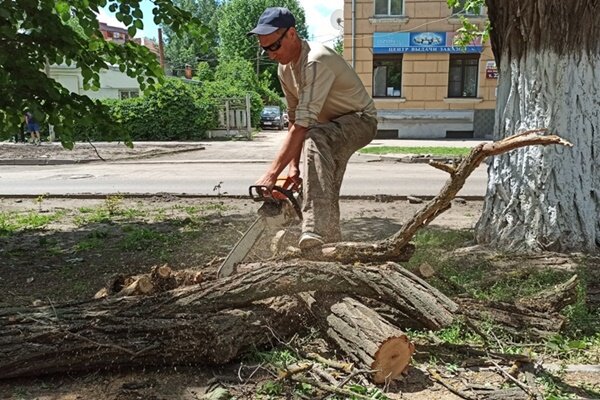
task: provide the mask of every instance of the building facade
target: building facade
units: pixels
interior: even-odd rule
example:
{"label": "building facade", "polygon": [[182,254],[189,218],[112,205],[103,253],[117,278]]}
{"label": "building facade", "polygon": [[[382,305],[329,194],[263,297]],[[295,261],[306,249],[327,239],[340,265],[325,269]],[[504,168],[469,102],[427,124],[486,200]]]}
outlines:
{"label": "building facade", "polygon": [[493,129],[497,79],[496,67],[490,44],[475,41],[463,47],[455,44],[455,33],[461,26],[461,14],[482,27],[486,19],[485,9],[475,9],[465,10],[463,5],[450,10],[445,0],[344,0],[344,58],[352,65],[371,94],[378,110],[379,126],[378,137],[422,139],[441,138],[491,138]]}
{"label": "building facade", "polygon": [[[123,99],[141,96],[140,86],[137,79],[130,77],[125,73],[120,71],[117,66],[111,66],[99,72],[100,78],[100,87],[95,90],[86,89],[83,84],[83,78],[81,74],[81,70],[74,65],[59,64],[61,65],[52,64],[48,67],[46,71],[48,75],[70,91],[81,95],[85,95],[93,99]],[[156,42],[147,38],[130,38],[126,27],[121,23],[115,20],[111,20],[104,14],[99,14],[98,19],[100,32],[105,40],[120,44],[124,44],[131,41],[146,47],[159,58],[159,48]]]}

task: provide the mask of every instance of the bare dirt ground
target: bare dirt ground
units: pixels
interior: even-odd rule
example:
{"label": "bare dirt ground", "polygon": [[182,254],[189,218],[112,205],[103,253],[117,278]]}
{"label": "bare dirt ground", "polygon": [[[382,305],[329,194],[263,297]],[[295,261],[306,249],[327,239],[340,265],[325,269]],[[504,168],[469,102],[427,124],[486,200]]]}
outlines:
{"label": "bare dirt ground", "polygon": [[[0,307],[56,303],[70,300],[89,299],[115,274],[130,275],[147,272],[152,266],[166,264],[175,269],[200,268],[216,257],[224,257],[256,215],[256,203],[242,199],[182,199],[166,196],[144,199],[12,199],[0,199],[0,209],[2,213],[20,212],[31,219],[49,217],[52,221],[40,229],[27,229],[16,234],[9,234],[8,222],[4,226],[0,240]],[[193,368],[188,367],[166,370],[107,372],[20,380],[0,383],[0,398],[15,399],[198,399],[214,376],[226,375],[228,384],[235,382],[238,398],[255,398],[257,384],[269,377],[263,370],[248,379],[258,364],[237,364],[217,369]],[[419,206],[405,202],[383,203],[363,200],[349,200],[341,202],[344,236],[350,240],[370,240],[381,239],[394,232]],[[471,227],[481,208],[481,203],[458,204],[436,221],[436,225],[464,229]],[[415,394],[417,399],[451,398],[422,387],[425,393]],[[410,377],[404,385],[425,387],[418,374]],[[265,254],[252,254],[254,260],[269,256]],[[244,383],[239,382],[238,373]]]}
{"label": "bare dirt ground", "polygon": [[[222,198],[177,198],[166,194],[142,199],[113,197],[96,199],[50,198],[22,199],[0,197],[0,309],[37,304],[50,305],[71,300],[89,299],[116,274],[131,275],[147,272],[152,266],[167,264],[174,269],[201,269],[222,259],[256,216],[257,203],[244,199]],[[219,385],[226,388],[237,399],[288,399],[301,398],[291,383],[285,383],[283,394],[278,395],[265,390],[265,382],[274,379],[261,360],[251,357],[231,365],[211,368],[198,366],[102,371],[7,380],[0,380],[0,399],[80,400],[184,400],[203,399],[206,392]],[[417,348],[414,365],[405,379],[382,389],[389,399],[429,400],[442,399],[455,400],[461,398],[423,373],[423,368],[436,367],[445,381],[456,387],[464,388],[468,385],[502,385],[506,379],[489,368],[466,368],[443,359],[443,355]],[[341,204],[344,240],[367,241],[383,239],[395,231],[422,206],[404,201],[344,200]],[[87,160],[99,157],[91,145],[77,145],[75,153],[53,144],[39,146],[1,143],[0,160],[31,159],[54,159]],[[469,232],[481,213],[482,203],[454,201],[451,209],[435,219],[429,228]],[[121,144],[101,146],[97,151],[106,159],[155,156],[191,146],[137,145],[132,151]],[[573,398],[592,398],[581,387],[600,392],[599,373],[583,372],[561,372],[560,381],[572,390]],[[503,259],[501,267],[511,267],[506,274],[519,270],[521,259],[512,264]],[[255,260],[270,257],[267,252],[257,251],[250,256]],[[321,392],[304,398],[332,398]],[[322,346],[320,339],[316,338],[311,345]],[[459,247],[473,245],[466,239]],[[562,268],[570,268],[567,261]],[[556,396],[548,399],[564,399]]]}
{"label": "bare dirt ground", "polygon": [[[257,204],[244,199],[217,198],[203,199],[182,199],[166,195],[142,199],[125,199],[116,197],[105,199],[0,199],[0,212],[6,215],[18,211],[23,218],[19,221],[0,219],[0,308],[36,304],[50,304],[79,299],[89,299],[115,274],[131,275],[147,272],[152,266],[166,264],[175,269],[193,268],[200,269],[207,263],[224,256],[254,218]],[[293,385],[288,384],[281,396],[265,393],[263,384],[274,377],[256,359],[245,359],[238,363],[215,368],[191,367],[152,368],[141,370],[124,370],[69,374],[5,381],[0,380],[0,399],[30,399],[49,400],[94,399],[127,400],[132,399],[190,400],[204,398],[204,393],[219,385],[225,387],[238,399],[261,399],[296,398]],[[363,241],[382,239],[395,232],[421,205],[398,201],[384,203],[366,200],[346,200],[341,202],[343,235],[346,240]],[[423,400],[444,399],[453,400],[461,398],[429,378],[418,368],[412,368],[405,380],[392,384],[385,389],[388,398]],[[454,202],[452,208],[436,219],[430,226],[434,229],[470,230],[477,219],[483,205],[479,202]],[[440,372],[444,380],[458,386],[467,381],[471,385],[502,384],[503,379],[499,374],[488,369],[445,368],[443,362]],[[572,382],[575,393],[584,382],[589,387],[600,388],[599,374],[583,373],[564,374],[563,382]],[[443,356],[418,352],[416,358],[421,367],[430,359]],[[38,218],[48,218],[44,227],[35,228]],[[12,231],[11,223],[27,227],[16,232]],[[250,256],[256,260],[269,255],[255,253]]]}
{"label": "bare dirt ground", "polygon": [[134,147],[130,148],[119,142],[92,143],[77,142],[72,150],[66,149],[59,143],[52,143],[44,142],[38,146],[30,144],[2,142],[0,146],[0,161],[17,160],[36,160],[40,162],[51,160],[67,160],[76,162],[102,160],[117,160],[147,158],[175,153],[203,149],[202,145],[191,143],[179,143],[137,142]]}

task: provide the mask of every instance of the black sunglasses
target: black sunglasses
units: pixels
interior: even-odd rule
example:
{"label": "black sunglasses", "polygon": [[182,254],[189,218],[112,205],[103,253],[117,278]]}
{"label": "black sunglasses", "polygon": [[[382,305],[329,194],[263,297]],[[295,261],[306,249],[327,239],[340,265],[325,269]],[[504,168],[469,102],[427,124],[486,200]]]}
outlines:
{"label": "black sunglasses", "polygon": [[280,49],[282,44],[281,43],[284,37],[290,28],[289,27],[285,29],[285,30],[279,38],[279,39],[270,45],[266,46],[261,46],[261,48],[265,51],[270,52],[274,52]]}

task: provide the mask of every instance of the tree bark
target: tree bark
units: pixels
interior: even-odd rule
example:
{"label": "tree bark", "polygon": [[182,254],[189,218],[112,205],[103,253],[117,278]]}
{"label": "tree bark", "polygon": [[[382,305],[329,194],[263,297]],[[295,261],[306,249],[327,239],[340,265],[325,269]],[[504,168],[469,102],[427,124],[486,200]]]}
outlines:
{"label": "tree bark", "polygon": [[398,378],[407,370],[415,349],[414,345],[400,329],[388,322],[371,309],[353,298],[337,296],[332,297],[323,293],[317,293],[314,297],[307,294],[302,296],[329,339],[361,369],[372,370],[372,380],[376,383],[384,383]]}
{"label": "tree bark", "polygon": [[[289,337],[310,316],[294,304],[280,308],[254,302],[275,297],[317,290],[332,293],[357,294],[373,298],[400,309],[431,329],[439,328],[452,322],[457,305],[416,276],[392,263],[379,266],[350,266],[333,263],[308,263],[256,264],[256,269],[202,286],[196,285],[150,296],[110,297],[83,302],[22,309],[0,309],[0,378],[4,378],[66,371],[103,368],[119,365],[163,365],[196,363],[205,364],[224,363],[255,347],[260,347],[269,342],[268,326],[282,338]],[[374,331],[365,333],[365,343],[381,341]]]}
{"label": "tree bark", "polygon": [[169,316],[159,315],[150,311],[151,305],[147,302],[141,307],[131,308],[127,316],[122,315],[123,302],[100,300],[57,307],[56,314],[51,307],[4,310],[0,313],[0,379],[87,370],[109,369],[119,366],[165,366],[195,364],[213,365],[230,362],[241,354],[273,344],[272,330],[284,337],[290,337],[304,326],[305,305],[287,297],[286,303],[249,305],[243,309],[232,309],[217,311],[182,311]]}
{"label": "tree bark", "polygon": [[543,127],[574,144],[574,148],[552,147],[542,148],[534,147],[517,150],[495,158],[488,169],[488,183],[484,209],[476,228],[477,242],[512,251],[541,250],[597,252],[600,245],[600,164],[600,79],[600,29],[596,18],[600,10],[600,3],[592,0],[577,0],[566,2],[559,0],[487,0],[489,16],[492,28],[490,34],[499,69],[499,76],[494,141],[520,131]]}
{"label": "tree bark", "polygon": [[486,302],[465,298],[456,300],[461,308],[461,313],[468,318],[470,322],[476,325],[486,326],[491,322],[498,329],[507,333],[513,337],[523,339],[541,339],[548,338],[559,333],[563,328],[566,318],[557,313],[549,313],[539,312],[524,308],[519,308],[513,304],[501,302]]}

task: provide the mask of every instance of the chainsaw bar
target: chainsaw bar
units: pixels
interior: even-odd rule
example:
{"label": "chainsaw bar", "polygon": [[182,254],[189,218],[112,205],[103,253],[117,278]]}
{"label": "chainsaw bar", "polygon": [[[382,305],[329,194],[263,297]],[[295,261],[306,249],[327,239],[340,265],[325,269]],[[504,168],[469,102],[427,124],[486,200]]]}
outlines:
{"label": "chainsaw bar", "polygon": [[232,249],[220,267],[217,273],[217,277],[221,278],[229,276],[233,274],[235,270],[235,265],[243,261],[247,256],[263,234],[268,228],[274,229],[283,227],[296,220],[302,220],[302,214],[299,202],[295,195],[300,193],[300,186],[293,183],[289,178],[285,178],[285,182],[280,186],[274,186],[271,190],[267,186],[255,185],[249,186],[249,192],[250,196],[254,201],[263,203],[258,212],[259,217],[256,219]]}

